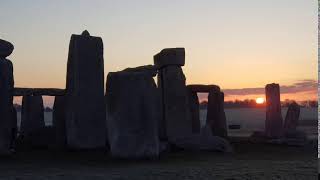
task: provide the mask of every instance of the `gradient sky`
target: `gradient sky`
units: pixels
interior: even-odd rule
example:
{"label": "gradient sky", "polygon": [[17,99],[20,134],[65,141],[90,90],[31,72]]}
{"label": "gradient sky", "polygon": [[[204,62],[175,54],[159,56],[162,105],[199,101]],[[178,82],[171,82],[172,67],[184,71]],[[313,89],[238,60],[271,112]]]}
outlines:
{"label": "gradient sky", "polygon": [[[277,82],[284,86],[290,86],[303,81],[317,81],[317,1],[313,0],[193,0],[111,0],[53,0],[14,0],[10,1],[0,0],[0,38],[12,42],[15,46],[15,52],[8,58],[13,60],[16,86],[23,87],[52,87],[65,88],[66,66],[69,42],[71,34],[79,34],[86,29],[93,35],[102,37],[104,44],[105,73],[121,70],[127,67],[132,67],[153,63],[153,55],[159,52],[162,48],[177,47],[186,47],[186,64],[184,68],[188,84],[217,84],[223,89],[264,88],[266,83]],[[316,87],[312,95],[316,98]]]}

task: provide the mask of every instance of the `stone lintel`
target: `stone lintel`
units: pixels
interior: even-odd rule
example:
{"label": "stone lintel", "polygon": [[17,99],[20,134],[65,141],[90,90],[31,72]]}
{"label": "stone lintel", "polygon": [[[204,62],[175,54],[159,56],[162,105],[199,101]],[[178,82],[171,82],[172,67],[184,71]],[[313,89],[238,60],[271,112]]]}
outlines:
{"label": "stone lintel", "polygon": [[154,56],[154,64],[157,69],[160,69],[166,66],[171,65],[184,66],[185,64],[185,49],[183,48],[168,48],[164,49],[159,53],[155,55]]}
{"label": "stone lintel", "polygon": [[221,91],[219,86],[215,85],[210,85],[194,84],[190,84],[192,85],[187,85],[187,88],[192,91],[194,92],[207,93],[208,93],[213,90],[214,91],[219,92]]}
{"label": "stone lintel", "polygon": [[65,94],[65,89],[51,88],[14,88],[14,90],[13,95],[16,96],[64,96]]}

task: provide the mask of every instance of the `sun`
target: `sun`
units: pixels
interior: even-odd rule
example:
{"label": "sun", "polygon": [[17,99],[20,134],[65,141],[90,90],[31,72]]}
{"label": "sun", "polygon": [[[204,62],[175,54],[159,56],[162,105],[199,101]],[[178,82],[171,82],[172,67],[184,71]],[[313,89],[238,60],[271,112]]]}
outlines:
{"label": "sun", "polygon": [[259,104],[263,104],[265,101],[265,99],[261,97],[257,98],[256,99],[256,103]]}

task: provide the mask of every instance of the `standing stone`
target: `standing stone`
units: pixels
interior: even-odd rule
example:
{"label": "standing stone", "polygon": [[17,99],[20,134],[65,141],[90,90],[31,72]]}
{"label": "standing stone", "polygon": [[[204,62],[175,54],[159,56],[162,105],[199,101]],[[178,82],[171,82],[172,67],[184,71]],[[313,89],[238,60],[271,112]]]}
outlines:
{"label": "standing stone", "polygon": [[13,106],[12,115],[12,124],[11,128],[12,126],[11,131],[11,149],[15,149],[15,143],[17,139],[18,128],[17,125],[17,112],[15,108]]}
{"label": "standing stone", "polygon": [[200,133],[200,119],[199,104],[199,100],[196,92],[189,90],[189,96],[190,110],[192,118],[192,133]]}
{"label": "standing stone", "polygon": [[106,91],[107,107],[107,124],[109,136],[110,149],[113,157],[122,158],[154,158],[158,157],[159,153],[158,124],[160,103],[158,90],[152,76],[155,74],[139,70],[133,73],[132,69],[119,72],[109,73],[107,79]]}
{"label": "standing stone", "polygon": [[267,137],[276,138],[280,138],[283,134],[283,121],[281,113],[280,94],[280,88],[279,84],[268,84],[265,89],[266,91],[266,115],[265,128],[265,132]]}
{"label": "standing stone", "polygon": [[188,98],[188,94],[185,81],[186,79],[181,67],[184,65],[185,59],[185,53],[184,48],[173,48],[171,49],[165,49],[161,51],[161,52],[154,56],[154,62],[155,66],[159,69],[158,78],[158,86],[161,90],[163,118],[161,124],[165,125],[165,130],[160,131],[165,132],[168,140],[186,136],[192,134],[192,122],[189,105]]}
{"label": "standing stone", "polygon": [[28,138],[34,133],[45,127],[44,116],[44,109],[42,96],[23,96],[22,102],[21,121],[20,130],[20,134],[24,137]]}
{"label": "standing stone", "polygon": [[207,117],[206,123],[211,129],[214,136],[224,137],[224,138],[228,136],[227,131],[227,127],[226,118],[224,110],[224,93],[219,90],[215,89],[213,89],[209,91],[208,98]]}
{"label": "standing stone", "polygon": [[92,37],[86,30],[80,35],[71,35],[67,68],[66,101],[66,128],[67,144],[70,149],[93,149],[105,147],[106,137],[106,112],[104,98],[104,71],[103,48],[103,43],[101,37]]}
{"label": "standing stone", "polygon": [[13,142],[12,141],[14,119],[13,112],[14,114],[13,101],[14,78],[13,75],[13,66],[11,61],[5,58],[11,54],[14,48],[11,43],[0,39],[0,155],[5,155],[10,154],[10,149]]}
{"label": "standing stone", "polygon": [[289,105],[285,119],[284,127],[284,131],[287,132],[292,131],[296,131],[296,127],[297,129],[300,113],[300,106],[296,103],[294,102]]}
{"label": "standing stone", "polygon": [[0,39],[0,59],[5,59],[7,57],[13,52],[14,48],[13,44],[7,41]]}
{"label": "standing stone", "polygon": [[55,99],[53,107],[53,122],[52,122],[54,130],[55,130],[55,147],[58,148],[65,148],[66,146],[66,130],[65,119],[66,115],[65,106],[65,99],[67,99],[63,96],[56,96]]}

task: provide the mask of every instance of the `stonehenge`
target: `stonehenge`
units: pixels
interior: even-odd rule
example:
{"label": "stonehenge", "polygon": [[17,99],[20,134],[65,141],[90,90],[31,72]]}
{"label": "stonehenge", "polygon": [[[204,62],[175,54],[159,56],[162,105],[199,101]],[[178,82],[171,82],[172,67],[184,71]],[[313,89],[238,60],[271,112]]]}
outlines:
{"label": "stonehenge", "polygon": [[[71,35],[67,64],[66,89],[50,88],[28,88],[14,87],[13,68],[11,61],[6,59],[12,52],[14,48],[12,44],[0,39],[0,154],[9,154],[11,149],[15,148],[14,142],[17,134],[17,113],[13,106],[13,96],[23,96],[22,101],[21,123],[19,135],[24,138],[30,140],[32,144],[53,144],[55,148],[61,149],[84,150],[109,149],[112,157],[131,159],[158,158],[161,151],[167,150],[166,144],[187,150],[228,152],[233,151],[228,141],[228,133],[226,117],[224,106],[224,94],[218,85],[186,84],[186,78],[182,68],[185,64],[185,48],[165,48],[153,57],[153,65],[148,65],[125,69],[121,71],[108,73],[106,83],[104,76],[103,42],[100,37],[91,36],[87,30],[80,35]],[[284,123],[281,115],[280,88],[278,84],[269,84],[265,87],[266,93],[266,116],[264,137],[280,139],[285,133],[287,138],[299,137],[302,142],[306,135],[296,130],[300,113],[300,106],[293,102],[289,107]],[[52,127],[46,126],[44,120],[44,109],[42,96],[55,96],[52,117]],[[200,121],[199,99],[197,93],[208,93],[208,101],[206,121],[206,125],[201,128]],[[104,83],[106,87],[104,92]]]}
{"label": "stonehenge", "polygon": [[15,120],[15,113],[13,105],[13,92],[14,86],[13,67],[12,62],[6,58],[13,52],[14,46],[10,42],[0,39],[0,96],[0,155],[9,155],[11,151],[10,150],[13,142],[12,141],[13,132],[16,127]]}
{"label": "stonehenge", "polygon": [[279,84],[271,83],[273,84],[270,84],[266,85],[265,89],[266,97],[266,113],[265,130],[266,136],[272,138],[278,138],[282,136],[283,134],[283,121],[281,113],[280,94],[280,88]]}
{"label": "stonehenge", "polygon": [[146,67],[139,67],[137,68],[132,68],[117,72],[111,72],[108,74],[106,88],[107,110],[107,123],[111,155],[114,157],[135,159],[138,158],[158,158],[160,149],[158,133],[159,111],[160,103],[158,90],[153,79],[156,71]]}
{"label": "stonehenge", "polygon": [[103,48],[103,43],[101,38],[92,36],[86,30],[80,35],[72,35],[70,40],[69,51],[67,66],[66,99],[66,127],[67,147],[73,149],[96,149],[105,147],[106,137],[105,130],[106,132],[106,111],[104,99],[104,71]]}
{"label": "stonehenge", "polygon": [[[213,85],[192,85],[186,86],[186,79],[181,67],[185,64],[185,53],[183,48],[172,48],[170,49],[165,49],[154,56],[154,64],[158,71],[157,83],[161,93],[162,117],[160,120],[160,139],[164,140],[167,139],[172,144],[180,148],[190,150],[205,150],[229,152],[231,148],[229,143],[225,140],[223,138],[227,137],[226,120],[223,105],[223,93],[220,92],[220,87]],[[202,92],[204,91],[210,94],[218,92],[220,97],[217,99],[209,98],[211,103],[211,107],[208,106],[208,112],[211,111],[207,124],[206,129],[210,128],[210,133],[201,132],[200,128],[199,109],[199,102],[197,92]],[[224,128],[221,130],[218,128]]]}

